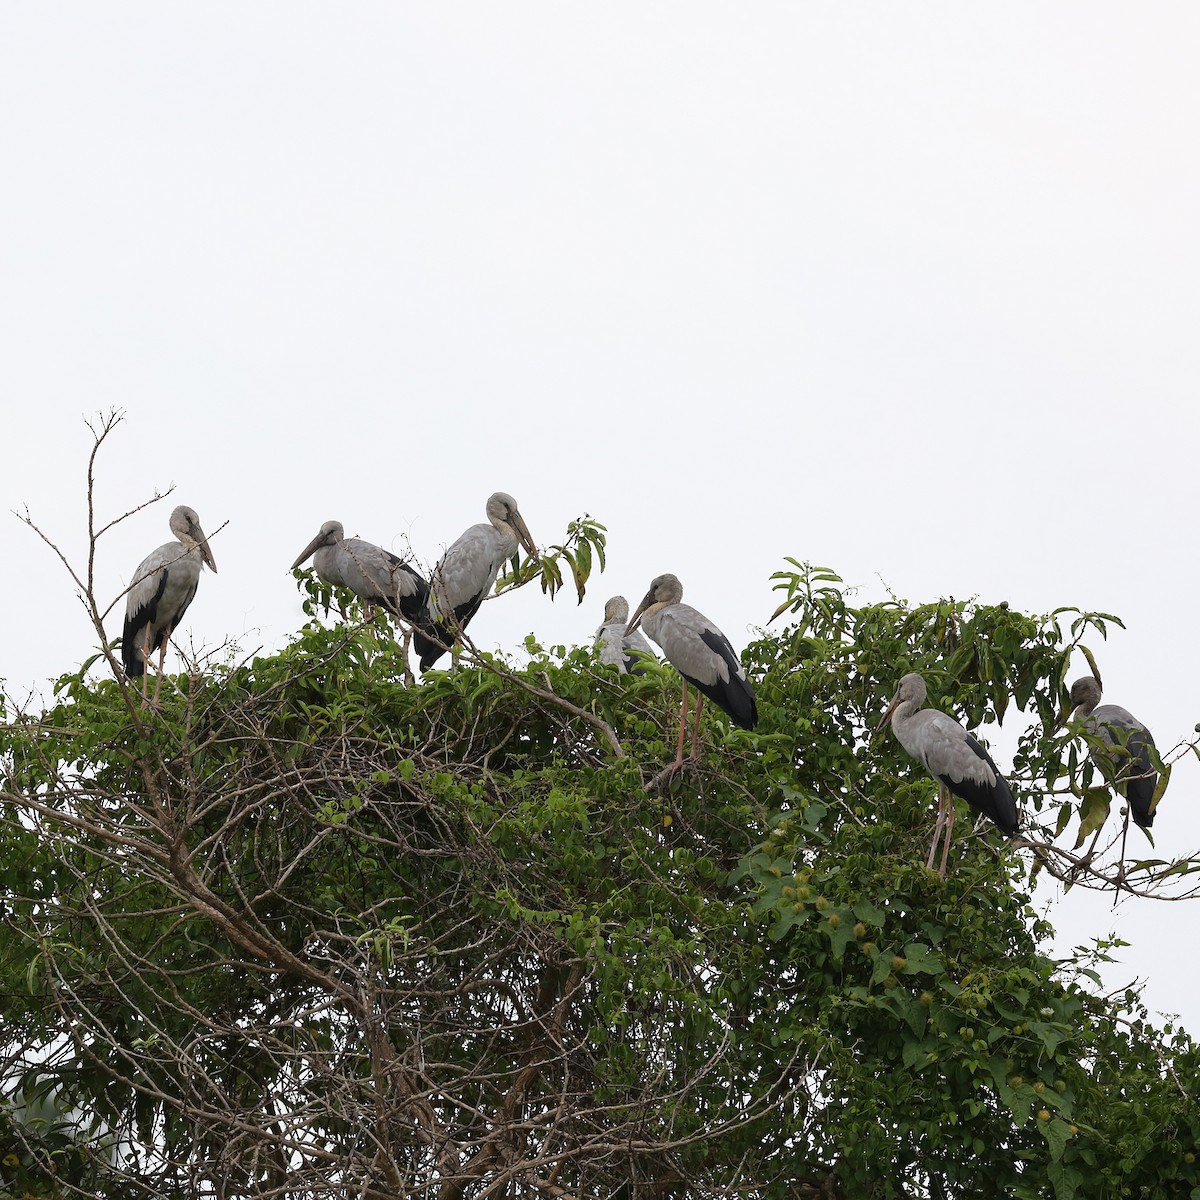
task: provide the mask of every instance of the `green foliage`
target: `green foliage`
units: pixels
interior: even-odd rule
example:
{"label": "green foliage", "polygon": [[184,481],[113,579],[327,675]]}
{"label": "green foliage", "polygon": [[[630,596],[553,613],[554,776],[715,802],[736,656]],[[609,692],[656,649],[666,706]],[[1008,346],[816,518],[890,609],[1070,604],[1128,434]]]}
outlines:
{"label": "green foliage", "polygon": [[521,586],[536,578],[543,592],[552,598],[564,585],[564,566],[569,573],[577,594],[577,602],[582,603],[594,561],[602,572],[605,566],[606,527],[586,514],[582,517],[569,523],[567,537],[562,544],[555,544],[537,558],[528,557],[523,561],[515,554],[494,587],[497,593]]}
{"label": "green foliage", "polygon": [[[1050,930],[1029,907],[1030,862],[1057,862],[1047,842],[1037,861],[961,818],[946,881],[923,867],[936,788],[888,734],[872,734],[900,674],[922,670],[934,703],[975,725],[1027,713],[1018,789],[1027,819],[1054,825],[1094,806],[1072,738],[1045,732],[1059,715],[1070,640],[1112,618],[1079,614],[1073,633],[997,604],[852,605],[831,571],[799,565],[780,579],[796,622],[742,656],[758,691],[760,726],[747,733],[709,709],[702,760],[662,790],[654,780],[672,750],[680,682],[667,665],[623,677],[584,649],[528,645],[525,669],[488,656],[410,687],[402,649],[383,624],[307,625],[283,652],[164,686],[161,710],[143,713],[114,680],[64,677],[52,712],[4,727],[5,782],[0,839],[8,884],[1,941],[6,1089],[89,1118],[24,1136],[1,1187],[39,1189],[51,1166],[90,1195],[192,1196],[218,1180],[231,1196],[479,1196],[1018,1197],[1185,1195],[1197,1186],[1196,1046],[1182,1029],[1154,1029],[1135,995],[1101,996],[1089,955],[1057,963],[1043,949]],[[559,550],[571,573],[589,568],[587,524]],[[335,601],[306,576],[311,609]]]}

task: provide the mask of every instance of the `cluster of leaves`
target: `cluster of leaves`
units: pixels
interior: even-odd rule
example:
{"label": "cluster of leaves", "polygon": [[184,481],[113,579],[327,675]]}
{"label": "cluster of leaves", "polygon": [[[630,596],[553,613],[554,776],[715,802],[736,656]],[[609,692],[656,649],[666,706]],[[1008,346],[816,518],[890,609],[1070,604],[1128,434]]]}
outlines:
{"label": "cluster of leaves", "polygon": [[[409,687],[403,650],[379,625],[310,623],[281,654],[175,682],[158,712],[142,712],[117,681],[66,677],[52,712],[5,726],[0,849],[10,867],[0,936],[5,1090],[80,1118],[64,1147],[24,1129],[21,1186],[35,1195],[473,1197],[858,1197],[1158,1195],[1197,1185],[1196,1046],[1180,1029],[1154,1030],[1135,996],[1100,997],[1087,962],[1054,963],[1026,893],[1029,861],[985,834],[958,838],[948,881],[923,868],[934,789],[890,739],[869,739],[898,674],[915,668],[960,715],[989,724],[1013,701],[1048,725],[1060,708],[1067,647],[1057,626],[990,605],[851,605],[833,573],[800,565],[783,580],[796,623],[743,655],[758,689],[760,725],[750,733],[711,716],[702,761],[663,790],[655,780],[672,747],[679,678],[667,666],[621,677],[586,650],[530,645],[525,669],[487,656]],[[1062,741],[1039,734],[1022,745],[1027,775],[1068,779]]]}
{"label": "cluster of leaves", "polygon": [[496,593],[516,588],[537,578],[543,593],[553,597],[564,585],[564,566],[569,573],[579,602],[584,598],[587,582],[595,563],[603,572],[605,564],[606,527],[586,514],[568,524],[567,537],[562,544],[552,544],[547,552],[521,560],[519,554],[515,554],[496,583]]}

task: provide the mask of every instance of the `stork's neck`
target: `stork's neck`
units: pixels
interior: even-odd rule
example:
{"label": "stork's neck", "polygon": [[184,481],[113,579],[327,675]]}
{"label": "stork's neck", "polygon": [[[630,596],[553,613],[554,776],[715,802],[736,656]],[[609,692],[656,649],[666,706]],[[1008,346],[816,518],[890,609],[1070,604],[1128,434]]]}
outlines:
{"label": "stork's neck", "polygon": [[492,518],[492,524],[499,537],[497,544],[503,556],[508,559],[518,547],[519,540],[513,527],[501,518]]}

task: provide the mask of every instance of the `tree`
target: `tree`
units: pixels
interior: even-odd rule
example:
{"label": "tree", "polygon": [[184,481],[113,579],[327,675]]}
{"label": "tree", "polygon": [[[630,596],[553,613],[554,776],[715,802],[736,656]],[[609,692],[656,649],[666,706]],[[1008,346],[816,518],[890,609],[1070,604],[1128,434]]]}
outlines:
{"label": "tree", "polygon": [[[1053,962],[1027,894],[1031,870],[1048,868],[1096,886],[1187,889],[1192,864],[1095,864],[1054,848],[1060,810],[1073,820],[1091,787],[1071,741],[1043,733],[1058,713],[1068,646],[1058,622],[975,603],[853,605],[832,573],[797,565],[781,579],[796,621],[743,656],[758,687],[760,726],[746,733],[709,714],[702,761],[663,790],[654,781],[671,750],[679,681],[669,666],[620,677],[586,650],[529,646],[525,668],[468,649],[462,668],[409,687],[402,649],[381,624],[311,620],[281,653],[178,676],[157,712],[94,664],[61,679],[49,712],[9,714],[4,743],[3,1090],[13,1105],[0,1113],[0,1181],[13,1193],[133,1197],[623,1197],[1035,1197],[1184,1195],[1197,1188],[1196,1043],[1180,1028],[1154,1029],[1135,994],[1102,995],[1090,959]],[[956,838],[948,880],[924,869],[935,787],[890,738],[869,740],[896,677],[924,670],[934,699],[985,725],[1013,703],[1038,715],[1017,756],[1032,847],[1008,847],[988,831]],[[1106,617],[1079,613],[1074,637],[1103,629]],[[24,1119],[41,1103],[55,1120]]]}

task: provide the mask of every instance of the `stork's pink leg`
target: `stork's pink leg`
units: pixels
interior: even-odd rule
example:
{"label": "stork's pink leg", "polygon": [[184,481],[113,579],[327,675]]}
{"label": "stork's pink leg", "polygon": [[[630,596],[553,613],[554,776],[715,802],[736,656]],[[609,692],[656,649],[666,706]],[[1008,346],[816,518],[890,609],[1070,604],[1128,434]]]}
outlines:
{"label": "stork's pink leg", "polygon": [[156,678],[156,684],[152,706],[156,709],[158,708],[161,685],[165,664],[165,659],[169,638],[169,633],[164,633],[162,644],[159,657],[158,672]]}
{"label": "stork's pink leg", "polygon": [[682,766],[684,760],[683,755],[683,749],[687,725],[688,703],[688,695],[687,682],[685,678],[683,685],[680,725],[676,758],[671,769],[675,770]]}
{"label": "stork's pink leg", "polygon": [[702,710],[705,698],[703,694],[698,692],[699,698],[697,702],[692,733],[690,752],[690,757],[693,761],[697,759],[697,742]]}
{"label": "stork's pink leg", "polygon": [[946,818],[944,803],[945,791],[944,787],[939,782],[938,805],[938,811],[934,835],[931,843],[926,865],[928,869],[933,870],[938,845]]}
{"label": "stork's pink leg", "polygon": [[145,708],[147,703],[147,693],[148,683],[147,670],[150,659],[150,628],[147,624],[143,641],[142,680],[142,708]]}
{"label": "stork's pink leg", "polygon": [[944,879],[946,875],[948,853],[951,840],[955,814],[953,799],[948,789],[943,789],[946,802],[946,818],[944,830],[944,844],[939,871],[940,877]]}

